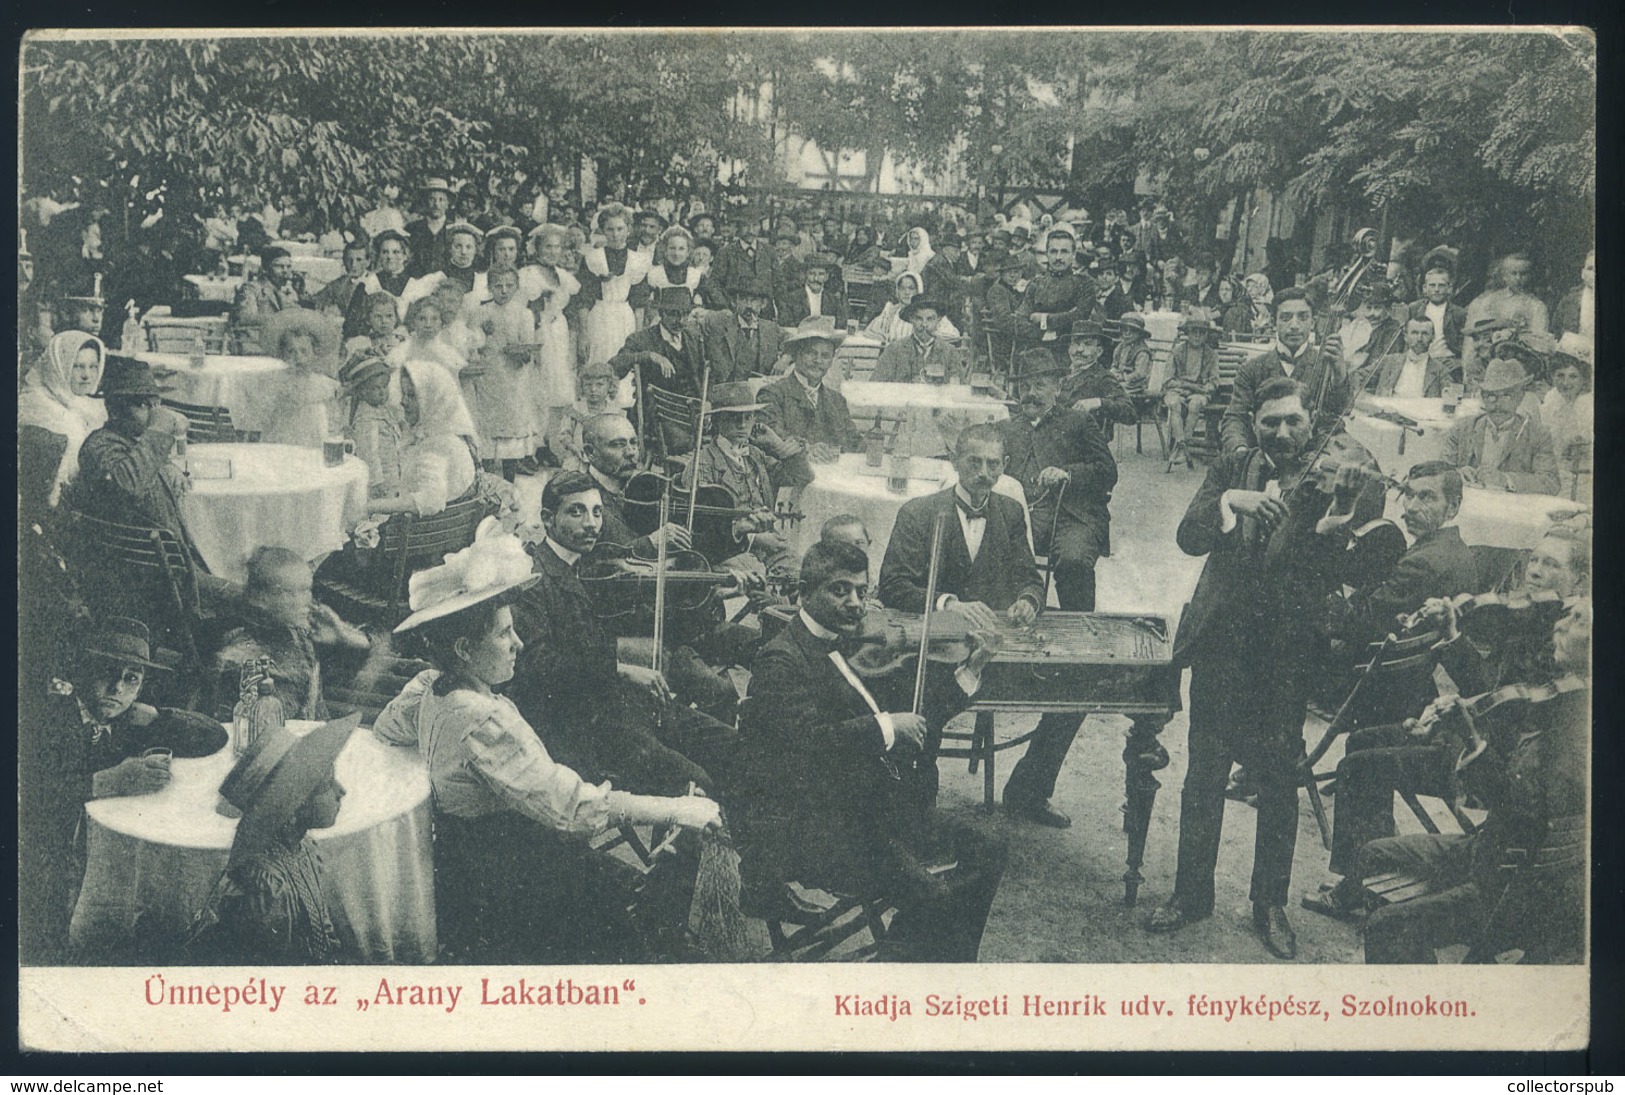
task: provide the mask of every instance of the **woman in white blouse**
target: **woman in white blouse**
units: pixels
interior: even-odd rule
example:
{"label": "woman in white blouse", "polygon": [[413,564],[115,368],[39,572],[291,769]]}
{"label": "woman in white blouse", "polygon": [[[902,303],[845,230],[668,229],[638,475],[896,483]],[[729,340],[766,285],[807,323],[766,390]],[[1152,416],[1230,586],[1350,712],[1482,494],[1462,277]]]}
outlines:
{"label": "woman in white blouse", "polygon": [[587,963],[643,960],[649,957],[627,912],[627,866],[589,849],[585,838],[624,823],[652,823],[700,830],[720,828],[719,807],[704,797],[670,798],[636,795],[583,781],[575,771],[554,761],[537,733],[498,688],[511,679],[523,644],[514,631],[511,603],[537,579],[522,545],[489,517],[479,528],[474,545],[410,579],[411,615],[394,630],[416,638],[434,667],[419,674],[379,713],[373,732],[388,744],[417,748],[428,765],[435,816],[435,865],[439,927],[451,958],[458,961]]}
{"label": "woman in white blouse", "polygon": [[[894,283],[894,300],[887,303],[882,310],[865,328],[864,333],[888,345],[893,340],[909,336],[913,330],[912,325],[901,318],[900,311],[923,290],[923,282],[918,274],[906,270],[896,276]],[[935,333],[937,338],[946,341],[956,341],[961,337],[960,332],[945,315],[940,321]]]}
{"label": "woman in white blouse", "polygon": [[470,490],[475,483],[474,426],[456,382],[444,368],[432,362],[407,361],[396,374],[398,398],[407,426],[401,449],[401,494],[372,500],[369,507],[372,514],[413,513],[423,517],[437,514]]}

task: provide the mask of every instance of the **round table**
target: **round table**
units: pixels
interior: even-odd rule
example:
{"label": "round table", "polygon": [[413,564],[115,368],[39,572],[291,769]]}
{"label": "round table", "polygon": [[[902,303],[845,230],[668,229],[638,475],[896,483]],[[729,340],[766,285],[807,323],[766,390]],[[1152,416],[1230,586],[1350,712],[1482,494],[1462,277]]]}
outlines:
{"label": "round table", "polygon": [[[905,501],[934,493],[957,481],[957,474],[949,461],[916,457],[911,459],[911,476],[906,494],[889,491],[885,474],[890,460],[879,468],[869,468],[863,453],[844,453],[833,464],[813,464],[814,481],[803,489],[797,508],[806,516],[794,529],[791,546],[798,557],[818,539],[823,523],[834,516],[853,515],[862,519],[870,535],[871,580],[876,580],[898,510]],[[1025,504],[1025,494],[1019,482],[1010,476],[1002,476],[993,489]]]}
{"label": "round table", "polygon": [[[93,955],[123,949],[138,927],[147,938],[180,939],[207,902],[226,865],[238,821],[217,814],[218,788],[237,760],[229,746],[211,757],[171,761],[172,782],[157,794],[95,800],[86,805],[87,871],[69,931],[71,943]],[[323,884],[336,929],[348,959],[421,965],[434,961],[437,946],[431,837],[430,782],[418,751],[387,746],[364,728],[355,731],[337,761],[336,775],[346,791],[335,826],[310,833],[320,849]],[[294,733],[307,733],[321,723],[289,721]]]}
{"label": "round table", "polygon": [[[951,452],[960,431],[971,424],[1000,421],[1009,417],[1008,406],[993,397],[974,393],[969,385],[858,381],[848,381],[839,388],[861,433],[865,431],[877,415],[901,420],[895,445],[917,457],[938,457]],[[891,432],[894,426],[887,424],[882,427]]]}
{"label": "round table", "polygon": [[269,411],[267,386],[287,370],[288,366],[278,358],[258,355],[210,355],[203,357],[202,367],[194,367],[189,354],[147,352],[135,356],[152,365],[155,377],[166,398],[196,405],[225,408],[232,416],[234,427],[245,430],[261,431],[269,424],[261,420]]}
{"label": "round table", "polygon": [[[369,469],[362,460],[348,455],[338,467],[326,467],[321,450],[271,444],[203,444],[190,446],[187,458],[193,486],[183,499],[183,514],[193,542],[213,575],[241,582],[246,576],[246,561],[255,549],[264,546],[285,546],[312,562],[343,546],[351,528],[367,515]],[[213,478],[228,459],[231,465],[231,478]]]}
{"label": "round table", "polygon": [[[1413,465],[1442,458],[1446,437],[1455,424],[1480,413],[1481,405],[1477,399],[1462,400],[1453,414],[1445,413],[1442,399],[1393,397],[1363,395],[1358,398],[1355,411],[1349,416],[1347,432],[1369,450],[1385,474],[1401,480]],[[1401,424],[1394,418],[1403,418],[1415,423],[1414,427]]]}

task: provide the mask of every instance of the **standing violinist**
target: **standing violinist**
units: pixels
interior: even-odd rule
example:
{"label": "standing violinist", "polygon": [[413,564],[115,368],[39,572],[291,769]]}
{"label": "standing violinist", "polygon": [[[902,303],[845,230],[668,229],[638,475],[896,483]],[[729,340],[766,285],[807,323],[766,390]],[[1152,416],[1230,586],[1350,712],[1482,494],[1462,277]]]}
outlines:
{"label": "standing violinist", "polygon": [[1270,953],[1287,960],[1296,956],[1296,938],[1285,911],[1298,826],[1298,763],[1305,753],[1301,733],[1324,642],[1312,611],[1338,584],[1345,548],[1353,530],[1382,513],[1382,492],[1359,463],[1347,462],[1330,475],[1308,466],[1312,429],[1310,402],[1301,381],[1281,375],[1258,386],[1251,429],[1260,444],[1224,454],[1211,468],[1180,523],[1176,540],[1186,554],[1208,558],[1178,631],[1173,664],[1191,667],[1188,766],[1182,792],[1178,854],[1173,896],[1146,923],[1151,932],[1170,932],[1211,916],[1228,774],[1234,761],[1245,766],[1259,790],[1250,894],[1254,929]]}
{"label": "standing violinist", "polygon": [[542,490],[541,514],[547,538],[529,548],[540,581],[522,594],[514,609],[514,629],[524,643],[509,695],[555,757],[593,783],[611,778],[617,787],[644,794],[683,794],[690,782],[716,793],[735,743],[733,728],[678,703],[664,675],[650,668],[618,662],[617,635],[598,615],[577,568],[596,546],[603,526],[603,502],[598,486],[585,472],[559,472]]}
{"label": "standing violinist", "polygon": [[858,673],[869,578],[869,560],[861,547],[837,541],[820,541],[809,548],[800,568],[801,594],[799,613],[759,654],[742,715],[746,780],[738,827],[742,878],[741,907],[754,915],[782,914],[792,901],[789,881],[888,903],[897,909],[882,957],[925,962],[974,962],[1007,856],[1003,843],[941,816],[934,809],[935,769],[927,744],[979,688],[981,672],[996,650],[996,636],[973,628],[967,657],[952,674],[929,671],[922,710],[909,709],[917,662],[865,678]]}
{"label": "standing violinist", "polygon": [[1487,956],[1514,947],[1524,950],[1524,961],[1560,961],[1584,951],[1586,773],[1590,749],[1589,671],[1592,607],[1583,597],[1560,616],[1549,636],[1554,672],[1542,680],[1525,682],[1478,697],[1443,696],[1406,726],[1422,740],[1435,740],[1455,760],[1451,774],[1489,806],[1489,816],[1473,835],[1418,834],[1371,841],[1358,854],[1355,875],[1361,879],[1392,870],[1419,877],[1429,885],[1426,895],[1376,910],[1365,924],[1365,957],[1367,964],[1432,964],[1438,947],[1466,941]]}

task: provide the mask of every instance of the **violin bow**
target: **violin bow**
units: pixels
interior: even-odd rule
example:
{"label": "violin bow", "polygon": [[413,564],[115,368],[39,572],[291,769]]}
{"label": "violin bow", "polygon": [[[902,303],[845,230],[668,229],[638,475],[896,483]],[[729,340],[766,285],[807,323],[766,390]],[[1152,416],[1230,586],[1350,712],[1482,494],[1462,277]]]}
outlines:
{"label": "violin bow", "polygon": [[[662,533],[657,544],[653,630],[653,649],[651,659],[652,670],[657,673],[662,672],[666,595],[666,565],[668,557],[667,537]],[[667,489],[661,493],[659,508],[659,525],[663,530],[669,519],[670,503],[669,482]]]}
{"label": "violin bow", "polygon": [[933,614],[940,574],[940,557],[947,512],[939,509],[933,524],[925,599],[911,712],[917,715],[922,714],[930,638],[930,622]]}
{"label": "violin bow", "polygon": [[[710,372],[710,366],[708,362],[703,367],[699,404],[697,413],[694,442],[689,471],[689,495],[685,523],[688,530],[692,533],[694,526],[698,488],[699,460],[703,438],[708,399]],[[665,513],[662,517],[662,526],[665,521]]]}

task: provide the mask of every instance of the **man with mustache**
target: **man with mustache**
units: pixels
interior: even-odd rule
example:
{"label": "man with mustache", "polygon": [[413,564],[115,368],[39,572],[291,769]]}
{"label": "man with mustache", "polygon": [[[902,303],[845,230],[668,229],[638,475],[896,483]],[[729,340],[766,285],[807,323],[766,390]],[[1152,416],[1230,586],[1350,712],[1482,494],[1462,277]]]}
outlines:
{"label": "man with mustache", "polygon": [[[1024,369],[1015,379],[1022,389],[1020,411],[1003,424],[1006,473],[1021,482],[1031,509],[1032,533],[1036,551],[1049,557],[1061,609],[1071,611],[1095,610],[1095,562],[1109,551],[1109,501],[1119,473],[1107,441],[1088,414],[1059,404],[1062,369],[1047,349],[1039,348],[1026,351],[1019,360]],[[1070,820],[1048,803],[1067,752],[1083,720],[1076,716],[1050,715],[1041,720],[1037,734],[1007,781],[1003,802],[1008,812],[1061,828]]]}
{"label": "man with mustache", "polygon": [[1338,586],[1351,532],[1382,513],[1382,492],[1369,486],[1366,466],[1350,461],[1333,473],[1310,473],[1304,466],[1311,447],[1312,417],[1302,382],[1275,376],[1257,387],[1249,430],[1259,442],[1222,456],[1211,468],[1178,527],[1177,540],[1184,553],[1208,558],[1178,630],[1173,664],[1191,667],[1188,768],[1182,791],[1177,867],[1173,895],[1147,920],[1148,931],[1169,933],[1211,915],[1227,780],[1233,761],[1245,766],[1258,786],[1258,812],[1250,897],[1255,931],[1271,954],[1287,960],[1296,956],[1296,938],[1285,912],[1298,824],[1298,763],[1304,754],[1302,728],[1324,641],[1314,607]]}

